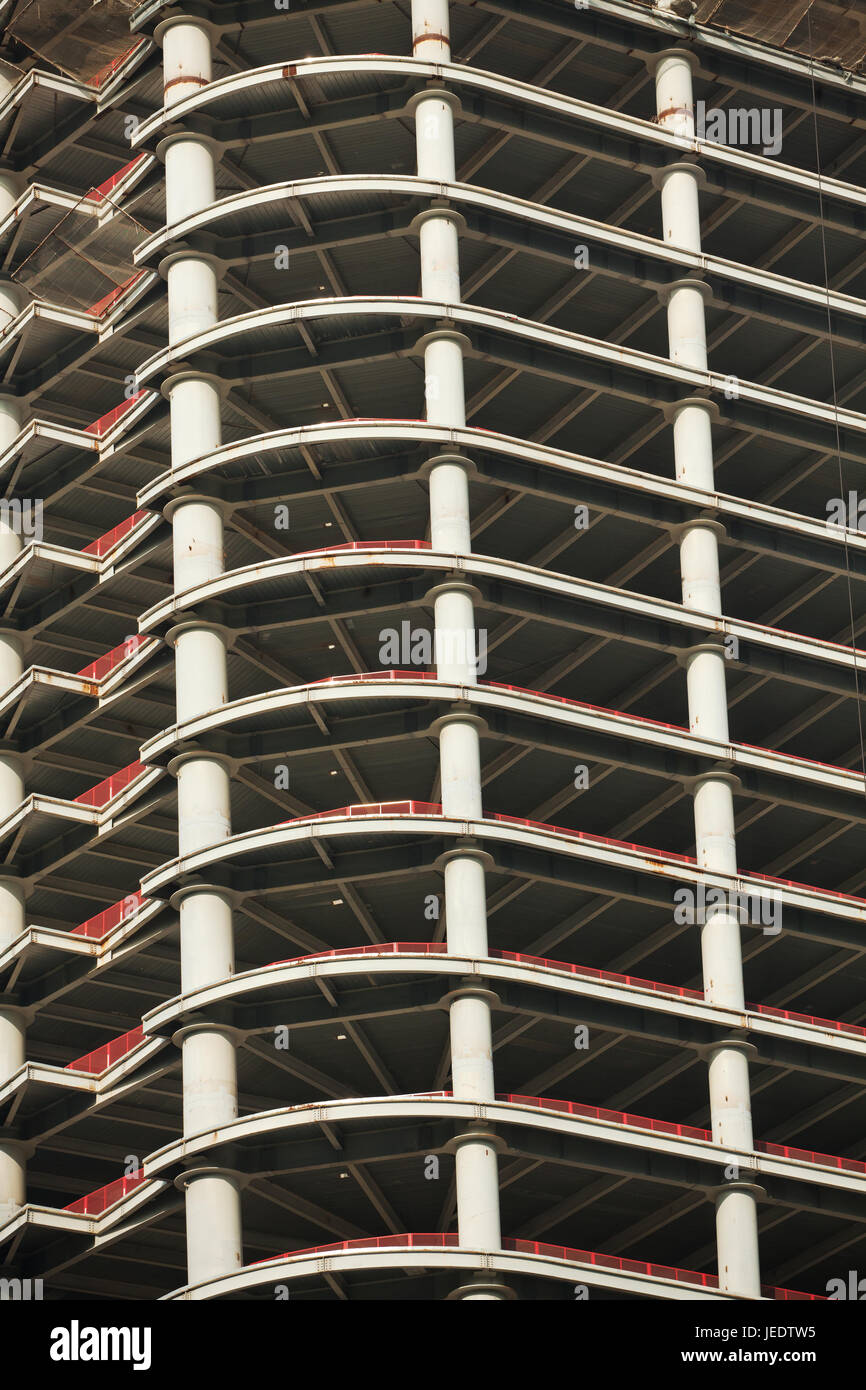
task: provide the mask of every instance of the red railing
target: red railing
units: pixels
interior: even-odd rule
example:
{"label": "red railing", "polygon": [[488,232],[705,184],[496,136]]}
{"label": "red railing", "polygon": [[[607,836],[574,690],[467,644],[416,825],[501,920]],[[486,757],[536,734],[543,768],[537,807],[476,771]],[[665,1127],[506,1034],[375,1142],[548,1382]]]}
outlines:
{"label": "red railing", "polygon": [[743,877],[781,887],[802,891],[817,893],[823,896],[836,899],[861,906],[866,906],[866,899],[840,891],[756,872],[752,871],[743,871]]}
{"label": "red railing", "polygon": [[482,683],[487,687],[549,700],[568,706],[579,708],[595,713],[623,718],[646,726],[688,734],[689,730],[685,726],[649,719],[606,707],[600,706],[571,698],[503,682],[489,681]]}
{"label": "red railing", "polygon": [[317,959],[340,957],[354,957],[375,954],[401,954],[410,952],[420,954],[443,954],[448,952],[447,943],[413,943],[399,942],[397,943],[381,943],[349,948],[340,948],[318,951],[308,955],[272,962],[273,965],[294,964]]}
{"label": "red railing", "polygon": [[[719,1285],[717,1276],[660,1264],[635,1260],[541,1242],[506,1237],[502,1243],[504,1249],[611,1269],[618,1272],[641,1274],[718,1290]],[[761,1291],[764,1297],[779,1300],[825,1301],[824,1296],[763,1285]]]}
{"label": "red railing", "polygon": [[[712,1143],[712,1132],[707,1129],[592,1105],[553,1098],[510,1093],[495,1093],[495,1101],[507,1104],[525,1105],[580,1117],[708,1143]],[[866,1174],[866,1162],[859,1160],[767,1142],[755,1142],[754,1151],[772,1156],[784,1157],[844,1171]],[[418,1092],[413,1094],[423,1099],[453,1098],[453,1091],[442,1090],[433,1092]],[[361,947],[342,952],[333,951],[321,954],[331,956],[339,954],[366,954],[379,948],[373,947]],[[443,949],[440,943],[434,943],[427,948],[435,951]]]}
{"label": "red railing", "polygon": [[87,80],[87,86],[99,87],[109,80],[113,75],[147,40],[142,38]]}
{"label": "red railing", "polygon": [[[674,997],[706,1002],[703,991],[571,963],[506,950],[490,949],[488,953],[490,958],[526,964],[643,989]],[[375,944],[352,948],[339,948],[274,962],[273,965],[297,963],[320,958],[358,955],[411,953],[420,954],[448,954],[447,943],[427,943],[399,942]],[[745,1010],[866,1037],[866,1027],[758,1004],[746,1003]]]}
{"label": "red railing", "polygon": [[67,1064],[65,1069],[77,1070],[99,1075],[143,1042],[144,1038],[143,1026],[138,1027],[116,1038],[99,1048]]}
{"label": "red railing", "polygon": [[147,274],[145,270],[136,272],[125,281],[113,289],[86,310],[88,314],[94,317],[101,317],[122,297],[124,293]]}
{"label": "red railing", "polygon": [[99,201],[108,196],[135,166],[147,157],[145,153],[136,156],[129,161],[118,171],[100,184],[90,189],[84,197],[89,201]]}
{"label": "red railing", "polygon": [[[539,1242],[505,1238],[501,1248],[596,1266],[718,1288],[716,1276],[653,1263],[628,1259]],[[499,1101],[530,1104],[600,1119],[608,1119],[685,1137],[710,1138],[708,1131],[570,1102],[508,1094],[496,1096]],[[437,1232],[354,1239],[291,1251],[279,1258],[365,1248],[458,1247],[460,1238],[454,1233]],[[140,1169],[76,1200],[63,1210],[88,1215],[100,1214],[140,1185],[144,1178],[144,1171]],[[785,1300],[823,1300],[822,1296],[762,1285],[763,1296]],[[133,1039],[123,1051],[127,1052],[142,1040],[142,1030],[138,1029],[113,1042],[117,1044]],[[109,1045],[68,1066],[93,1071],[95,1067],[80,1065],[108,1051]],[[803,1156],[806,1152],[774,1145],[762,1147],[790,1156]],[[848,1166],[856,1161],[836,1159],[836,1166]],[[829,1156],[816,1154],[811,1161],[822,1161]],[[860,1163],[858,1171],[866,1167]]]}
{"label": "red railing", "polygon": [[[671,851],[547,823],[500,813],[486,813],[484,820],[536,829],[549,834],[561,835],[572,840],[612,847],[647,856],[655,860],[680,863],[696,866],[696,857]],[[292,819],[279,824],[291,824],[330,817],[388,814],[442,815],[442,806],[433,803],[406,801],[398,802],[372,803],[367,805],[344,807]],[[799,891],[814,892],[822,896],[845,901],[866,909],[866,898],[799,882],[750,871],[743,871],[741,878]],[[747,894],[747,888],[737,890]]]}
{"label": "red railing", "polygon": [[86,427],[85,432],[101,436],[109,431],[117,421],[143,397],[149,393],[142,389],[126,399],[117,406]]}
{"label": "red railing", "polygon": [[746,1008],[757,1013],[830,1029],[837,1031],[853,1033],[859,1036],[866,1036],[866,1027],[837,1020],[830,1020],[816,1016],[766,1005],[746,1003]]}
{"label": "red railing", "polygon": [[580,1103],[548,1098],[506,1093],[498,1093],[494,1099],[510,1104],[522,1104],[556,1111],[579,1117],[623,1125],[706,1142],[712,1142],[711,1131],[686,1125]]}
{"label": "red railing", "polygon": [[325,555],[336,552],[341,552],[375,550],[429,550],[433,547],[429,541],[419,540],[407,540],[403,541],[355,541],[331,545],[295,554],[289,558],[296,559]]}
{"label": "red railing", "polygon": [[539,958],[532,955],[504,950],[490,950],[490,957],[553,969],[577,975],[649,990],[674,997],[691,999],[701,1002],[705,1002],[704,994],[700,991],[667,983],[656,982],[639,977],[543,958]]}
{"label": "red railing", "polygon": [[143,520],[150,514],[146,511],[139,510],[84,548],[82,554],[94,554],[98,558],[102,558],[123,539]]}
{"label": "red railing", "polygon": [[76,673],[79,677],[94,681],[101,681],[126,659],[133,654],[145,643],[149,640],[147,635],[137,634],[129,637],[125,641],[84,668]]}
{"label": "red railing", "polygon": [[[478,683],[478,688],[499,689],[555,702],[570,707],[626,720],[643,727],[674,731],[679,734],[690,734],[688,727],[647,718],[606,706],[600,706],[573,698],[503,682],[487,681]],[[388,680],[439,680],[436,672],[390,669],[371,673],[356,673],[324,678],[307,683],[313,685]],[[807,767],[825,768],[838,773],[847,773],[853,776],[858,775],[854,770],[838,765],[781,752],[764,746],[741,742],[730,746],[782,757],[787,761]]]}
{"label": "red railing", "polygon": [[[280,824],[296,824],[320,819],[346,817],[353,818],[381,815],[410,815],[439,816],[443,814],[442,804],[411,800],[361,804],[354,804],[289,819]],[[695,864],[695,858],[617,840],[612,838],[566,828],[500,813],[488,813],[486,819],[566,836],[570,838],[619,847],[655,856]]]}
{"label": "red railing", "polygon": [[[503,1238],[501,1249],[592,1266],[618,1272],[636,1274],[714,1289],[719,1287],[717,1276],[684,1269],[541,1242],[514,1238]],[[363,1249],[460,1248],[457,1233],[428,1232],[353,1239],[290,1251],[255,1263],[259,1265],[278,1259]],[[762,1285],[763,1297],[779,1300],[825,1301],[823,1296]]]}
{"label": "red railing", "polygon": [[[577,975],[648,989],[676,997],[685,997],[704,1002],[704,995],[699,991],[636,977],[506,950],[490,949],[488,953],[489,958],[537,966]],[[394,943],[378,943],[356,947],[325,950],[294,958],[273,962],[274,965],[297,963],[324,958],[363,956],[377,954],[447,954],[449,949],[446,942],[398,942]]]}
{"label": "red railing", "polygon": [[118,771],[75,798],[75,803],[96,808],[100,808],[106,805],[118,794],[149,769],[141,761],[137,761]]}
{"label": "red railing", "polygon": [[295,1256],[359,1249],[409,1248],[416,1247],[451,1248],[460,1246],[458,1237],[456,1233],[427,1232],[352,1239],[289,1251],[279,1256],[272,1256],[260,1261],[253,1262],[253,1267],[266,1263],[274,1259],[291,1258]]}
{"label": "red railing", "polygon": [[389,668],[380,672],[370,673],[349,674],[324,678],[309,682],[312,687],[327,684],[346,683],[370,681],[407,680],[437,681],[439,676],[434,672],[415,670],[401,670]]}
{"label": "red railing", "polygon": [[440,815],[442,809],[440,804],[418,801],[406,800],[345,806],[326,811],[291,818],[278,824],[287,825],[300,824],[321,819],[345,817],[354,818],[382,815]]}
{"label": "red railing", "polygon": [[89,939],[100,939],[107,935],[111,930],[129,917],[149,900],[142,896],[141,891],[136,891],[118,902],[75,927],[70,934],[82,936]]}
{"label": "red railing", "polygon": [[[573,839],[626,849],[655,857],[694,865],[696,861],[693,857],[623,841],[617,839],[501,813],[487,813],[485,820],[534,829],[565,836]],[[325,811],[292,818],[279,824],[297,824],[318,819],[398,814],[403,815],[442,815],[442,804],[408,800],[344,806]]]}
{"label": "red railing", "polygon": [[145,1177],[143,1169],[137,1169],[130,1175],[117,1179],[105,1186],[76,1200],[62,1209],[67,1212],[85,1215],[100,1215],[117,1202],[141,1185]]}
{"label": "red railing", "polygon": [[769,1142],[756,1142],[754,1146],[756,1151],[764,1154],[786,1158],[860,1174],[866,1174],[866,1162],[837,1155],[832,1155]]}
{"label": "red railing", "polygon": [[[710,1130],[580,1103],[548,1098],[503,1093],[496,1095],[496,1099],[505,1103],[530,1105],[591,1119],[707,1142],[712,1142],[712,1134]],[[769,1142],[755,1142],[754,1147],[755,1152],[792,1159],[860,1174],[866,1174],[866,1162],[837,1155],[832,1155]]]}
{"label": "red railing", "polygon": [[618,839],[537,821],[527,818],[498,813],[487,814],[486,819],[565,836],[572,839],[623,849],[657,858],[686,863],[692,865],[697,864],[694,857],[653,847],[649,847],[631,842],[625,842]]}

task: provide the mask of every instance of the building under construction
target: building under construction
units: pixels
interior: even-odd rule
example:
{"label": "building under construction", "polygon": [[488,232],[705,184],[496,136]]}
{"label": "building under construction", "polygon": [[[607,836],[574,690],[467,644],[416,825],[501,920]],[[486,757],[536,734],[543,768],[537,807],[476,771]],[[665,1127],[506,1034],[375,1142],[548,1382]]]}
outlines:
{"label": "building under construction", "polygon": [[58,1300],[806,1300],[834,1298],[866,1260],[866,79],[866,8],[843,0],[0,0],[0,1279],[7,1294]]}

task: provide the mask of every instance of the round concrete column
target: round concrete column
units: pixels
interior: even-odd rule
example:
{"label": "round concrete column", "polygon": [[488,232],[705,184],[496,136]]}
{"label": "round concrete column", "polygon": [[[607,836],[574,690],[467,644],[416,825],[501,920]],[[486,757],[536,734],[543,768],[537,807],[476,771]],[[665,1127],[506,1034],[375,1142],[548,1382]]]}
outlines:
{"label": "round concrete column", "polygon": [[[26,1150],[13,1138],[0,1136],[0,1221],[9,1217],[25,1202]],[[0,1011],[0,1086],[26,1062],[26,1025],[23,1012],[15,1008],[5,1008]],[[26,926],[25,897],[21,884],[13,878],[0,877],[0,949],[5,948],[23,932]],[[12,752],[1,752],[0,757],[0,821],[16,811],[26,794],[20,758]],[[0,695],[5,694],[21,677],[24,667],[22,643],[15,633],[0,631]],[[18,400],[0,396],[0,454],[13,442],[21,429],[22,415]],[[24,544],[21,529],[13,524],[11,515],[0,519],[0,571],[15,562]],[[0,217],[3,211],[2,177],[0,177]],[[18,291],[13,290],[16,305]],[[0,312],[0,327],[4,319]]]}
{"label": "round concrete column", "polygon": [[[717,1256],[720,1288],[750,1297],[760,1297],[760,1273],[755,1189],[736,1182],[716,1202]],[[734,1041],[714,1047],[709,1061],[709,1090],[714,1142],[750,1153],[753,1147],[747,1053]],[[735,905],[709,906],[700,923],[704,991],[708,1000],[736,1011],[743,1008],[743,975],[739,917]],[[694,816],[697,865],[708,870],[735,876],[737,864],[732,784],[727,777],[708,775],[695,783]],[[725,655],[719,645],[706,644],[690,653],[686,663],[689,718],[691,730],[725,745],[728,739]],[[676,481],[712,492],[714,488],[712,426],[714,407],[702,398],[682,400],[672,413]],[[680,537],[682,600],[686,608],[717,616],[722,614],[718,537],[715,526],[699,522],[683,528]],[[684,161],[660,172],[663,238],[671,247],[701,252],[700,195],[702,170]],[[706,370],[705,286],[698,280],[684,279],[665,290],[670,359],[684,366]],[[659,126],[687,138],[694,137],[693,54],[684,48],[661,53],[653,59]]]}
{"label": "round concrete column", "polygon": [[[241,1197],[233,1176],[218,1170],[192,1171],[186,1182],[188,1279],[194,1284],[228,1272],[242,1264]],[[182,1042],[184,1134],[215,1129],[237,1116],[236,1054],[233,1037],[217,1027],[204,1024],[185,1034]],[[182,988],[187,991],[227,978],[234,970],[232,905],[225,895],[202,886],[183,891],[179,902]],[[221,843],[231,834],[229,770],[219,758],[189,754],[177,763],[179,853],[184,856]],[[228,699],[226,653],[223,635],[213,627],[193,620],[174,631],[178,722],[214,710]],[[223,518],[220,509],[205,497],[179,498],[166,513],[172,521],[175,593],[182,593],[219,576],[224,568]],[[169,382],[173,469],[218,447],[222,439],[219,385],[207,378],[186,372]],[[168,287],[169,341],[173,346],[213,326],[218,319],[217,274],[208,258],[179,251],[163,265]],[[216,197],[213,153],[208,141],[178,133],[164,143],[167,225],[212,205]],[[209,83],[212,76],[211,36],[208,25],[175,17],[157,29],[163,47],[165,104],[169,108]]]}
{"label": "round concrete column", "polygon": [[[497,1151],[486,1135],[474,1129],[460,1138],[455,1151],[458,1228],[461,1244],[483,1249],[498,1249],[501,1245]],[[494,1094],[490,1006],[487,997],[467,991],[454,998],[450,1006],[452,1081],[454,1097],[478,1101],[491,1100]],[[448,856],[445,868],[445,900],[448,951],[484,958],[487,954],[486,890],[484,860],[470,847]],[[469,820],[482,816],[480,747],[476,721],[457,711],[438,724],[443,814]],[[477,681],[479,646],[472,595],[463,581],[446,582],[436,590],[434,609],[437,673],[440,679],[471,685]],[[464,339],[446,326],[426,336],[424,352],[426,414],[429,421],[456,429],[465,426],[463,363]],[[432,463],[429,474],[431,543],[434,550],[461,555],[472,552],[467,468],[452,456]],[[459,218],[446,207],[436,207],[419,218],[422,297],[445,306],[460,303]],[[430,92],[414,104],[418,175],[448,183],[455,179],[454,120],[450,94]],[[412,0],[413,56],[426,61],[451,61],[448,0]],[[470,1286],[458,1292],[462,1298],[497,1299],[503,1292],[488,1286],[475,1292]]]}
{"label": "round concrete column", "polygon": [[[11,212],[26,186],[24,180],[13,169],[0,169],[0,224]],[[4,329],[19,313],[26,295],[20,287],[11,280],[1,280],[0,285],[0,330]],[[6,96],[14,84],[5,77],[0,76],[0,99]],[[0,453],[8,441],[4,436],[0,441]]]}

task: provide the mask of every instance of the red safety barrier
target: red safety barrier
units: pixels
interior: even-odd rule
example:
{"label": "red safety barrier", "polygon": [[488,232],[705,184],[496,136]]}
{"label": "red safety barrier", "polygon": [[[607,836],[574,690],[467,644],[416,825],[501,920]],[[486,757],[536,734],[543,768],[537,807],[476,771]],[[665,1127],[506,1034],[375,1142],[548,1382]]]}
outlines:
{"label": "red safety barrier", "polygon": [[[617,848],[647,856],[657,860],[671,861],[696,866],[696,858],[692,856],[560,826],[502,813],[487,813],[482,819],[520,826],[566,837],[573,840]],[[388,814],[389,808],[398,807],[408,808],[396,813],[405,814],[442,814],[441,806],[433,803],[405,801],[407,802],[377,803],[356,807],[350,806],[313,814],[280,823],[285,824],[334,816]],[[848,902],[866,908],[866,899],[837,891],[750,871],[744,871],[743,878],[801,891],[808,891]],[[746,894],[747,888],[736,890]]]}
{"label": "red safety barrier", "polygon": [[[488,813],[485,819],[561,835],[573,839],[635,851],[651,856],[695,865],[696,861],[693,857],[622,841],[612,838],[500,813]],[[279,824],[297,824],[318,819],[396,814],[417,815],[442,815],[442,804],[408,800],[346,806],[290,819]]]}
{"label": "red safety barrier", "polygon": [[[548,1097],[532,1096],[514,1093],[495,1093],[495,1101],[511,1105],[524,1105],[570,1115],[708,1143],[712,1143],[712,1132],[707,1129],[587,1104]],[[866,1162],[767,1142],[759,1142],[754,1145],[755,1152],[796,1159],[810,1163],[858,1173],[866,1173]],[[338,951],[322,952],[323,956],[368,954],[379,949],[375,946]],[[453,1098],[453,1090],[438,1091],[412,1093],[413,1097],[426,1099]],[[443,949],[440,942],[426,945],[429,950]],[[404,947],[423,947],[424,943],[403,943]]]}
{"label": "red safety barrier", "polygon": [[111,930],[129,917],[142,906],[149,902],[138,890],[75,927],[70,934],[82,936],[89,939],[101,939]]}
{"label": "red safety barrier", "polygon": [[124,293],[147,274],[145,269],[137,272],[89,307],[85,312],[94,317],[102,317],[122,297]]}
{"label": "red safety barrier", "polygon": [[138,1027],[116,1038],[99,1048],[67,1064],[65,1069],[84,1071],[93,1074],[100,1074],[143,1042],[144,1038],[143,1026]]}
{"label": "red safety barrier", "polygon": [[691,1126],[575,1102],[515,1094],[504,1093],[495,1095],[496,1100],[511,1104],[524,1104],[586,1118],[659,1132],[677,1137],[694,1139],[706,1142],[712,1142],[711,1131]]}
{"label": "red safety barrier", "polygon": [[556,702],[568,706],[578,708],[595,713],[628,719],[643,726],[647,726],[663,730],[672,730],[678,733],[689,733],[688,727],[649,719],[607,707],[604,707],[567,697],[507,683],[491,681],[481,683],[486,687],[505,690],[512,693],[523,694]]}
{"label": "red safety barrier", "polygon": [[[522,1239],[505,1238],[502,1243],[504,1249],[587,1264],[602,1268],[609,1268],[619,1272],[642,1274],[718,1290],[719,1285],[717,1276],[655,1263],[632,1260],[621,1257]],[[762,1285],[761,1292],[764,1297],[779,1300],[825,1301],[825,1296]]]}
{"label": "red safety barrier", "polygon": [[[318,819],[383,815],[442,815],[442,807],[440,803],[407,800],[399,801],[351,805],[289,819],[280,824],[297,824]],[[652,855],[694,864],[694,858],[621,841],[611,838],[499,813],[487,814],[486,819],[562,835],[575,839],[635,850]]]}
{"label": "red safety barrier", "polygon": [[837,1155],[833,1155],[767,1142],[757,1142],[754,1147],[756,1151],[772,1156],[777,1156],[860,1174],[866,1174],[866,1162]]}
{"label": "red safety barrier", "polygon": [[137,634],[129,637],[124,642],[76,673],[80,677],[94,681],[101,681],[118,666],[149,640],[147,635]]}
{"label": "red safety barrier", "polygon": [[147,40],[142,38],[87,80],[87,86],[99,87],[105,84],[114,74]]}
{"label": "red safety barrier", "polygon": [[752,871],[744,871],[745,877],[785,888],[791,888],[797,891],[804,891],[818,893],[824,896],[855,904],[859,906],[866,906],[866,899],[840,891],[756,872]]}
{"label": "red safety barrier", "polygon": [[[632,1273],[715,1289],[719,1287],[717,1276],[669,1266],[519,1238],[503,1238],[502,1250],[589,1265],[624,1273]],[[353,1239],[290,1251],[255,1263],[260,1266],[273,1260],[357,1249],[459,1248],[459,1236],[455,1233],[428,1232]],[[825,1301],[824,1296],[762,1285],[761,1291],[764,1297],[779,1300]]]}
{"label": "red safety barrier", "polygon": [[[699,991],[636,977],[506,950],[489,949],[489,958],[531,965],[645,989],[679,998],[690,998],[704,1003],[704,995]],[[326,958],[362,956],[378,954],[447,954],[449,949],[446,942],[398,942],[394,943],[378,943],[357,947],[324,950],[301,956],[273,962],[272,965],[291,964]]]}
{"label": "red safety barrier", "polygon": [[746,1003],[747,1009],[758,1013],[830,1029],[837,1031],[852,1033],[859,1036],[866,1036],[866,1027],[842,1021],[832,1020],[771,1006]]}
{"label": "red safety barrier", "polygon": [[139,510],[84,548],[82,553],[89,554],[102,558],[123,539],[143,520],[150,514],[144,510]]}
{"label": "red safety barrier", "polygon": [[[506,950],[489,949],[489,958],[527,964],[651,990],[676,997],[685,997],[704,1002],[704,995],[699,991],[673,985],[646,980],[641,978]],[[337,948],[279,961],[272,964],[287,964],[323,958],[360,956],[376,954],[447,954],[449,948],[446,942],[398,942],[394,943],[380,943],[350,948]]]}
{"label": "red safety barrier", "polygon": [[318,959],[340,957],[355,957],[376,954],[398,954],[411,952],[418,954],[446,954],[449,948],[445,942],[433,943],[401,943],[378,943],[359,947],[341,948],[319,951],[308,955],[272,962],[273,965],[292,964]]}
{"label": "red safety barrier", "polygon": [[382,815],[440,815],[442,809],[440,804],[417,801],[399,801],[352,805],[337,808],[327,811],[292,818],[278,824],[287,825],[300,824],[321,819],[345,817],[354,818]]}
{"label": "red safety barrier", "polygon": [[[537,697],[603,715],[626,719],[641,726],[663,730],[671,730],[680,734],[690,734],[689,727],[651,719],[628,712],[592,704],[567,697],[496,681],[489,681],[478,684],[488,687]],[[805,766],[824,768],[843,773],[850,773],[852,770],[836,765],[785,753],[764,746],[741,742],[731,746],[749,749],[765,755],[782,756],[788,761]]]}
{"label": "red safety barrier", "polygon": [[148,770],[146,765],[137,760],[105,779],[92,788],[75,798],[75,803],[98,808],[106,805],[132,782]]}
{"label": "red safety barrier", "polygon": [[[578,1116],[706,1142],[712,1142],[712,1134],[710,1130],[580,1103],[541,1097],[502,1093],[495,1096],[497,1100],[507,1103],[530,1105]],[[767,1142],[755,1142],[755,1152],[792,1159],[866,1175],[866,1162],[854,1159]]]}
{"label": "red safety barrier", "polygon": [[86,427],[85,432],[102,436],[129,410],[144,396],[150,393],[142,389]]}
{"label": "red safety barrier", "polygon": [[504,950],[490,950],[490,957],[523,963],[566,972],[577,975],[645,989],[679,998],[693,999],[700,1002],[705,1002],[704,995],[701,991],[623,974],[545,958],[539,958],[532,955]]}
{"label": "red safety barrier", "polygon": [[[610,707],[598,705],[568,697],[513,684],[495,681],[478,682],[479,689],[499,689],[551,701],[573,708],[612,717],[625,719],[643,727],[689,735],[690,731],[687,726],[652,719]],[[438,675],[434,672],[389,669],[371,673],[356,673],[319,679],[308,683],[314,685],[384,680],[439,680]],[[807,767],[825,768],[840,773],[851,773],[851,769],[832,764],[787,753],[782,754],[777,750],[744,742],[740,742],[731,746],[747,749],[771,756],[783,756],[785,760]]]}
{"label": "red safety barrier", "polygon": [[[393,424],[402,425],[406,424],[415,425],[428,425],[430,421],[419,417],[393,417],[374,416],[370,417],[348,417],[340,418],[339,426],[349,426],[359,424],[388,425]],[[309,428],[318,428],[314,426]]]}
{"label": "red safety barrier", "polygon": [[432,548],[430,542],[419,540],[408,540],[404,541],[355,541],[332,545],[294,554],[290,558],[299,559],[340,552],[375,550],[428,550]]}
{"label": "red safety barrier", "polygon": [[[507,950],[489,949],[489,958],[516,962],[643,989],[674,997],[706,1002],[702,991],[624,974]],[[339,948],[274,962],[273,965],[298,963],[321,958],[359,955],[412,953],[419,954],[448,954],[447,943],[404,943],[382,943],[352,948]],[[745,1003],[746,1010],[801,1022],[859,1036],[866,1036],[866,1028],[836,1020],[830,1020],[764,1005]]]}
{"label": "red safety barrier", "polygon": [[630,842],[625,842],[615,838],[567,828],[529,819],[500,813],[487,814],[486,819],[561,835],[574,839],[614,847],[655,857],[694,865],[696,861],[694,857]]}
{"label": "red safety barrier", "polygon": [[110,194],[114,189],[138,163],[148,157],[143,153],[136,156],[129,161],[118,171],[100,184],[90,189],[85,196],[85,200],[98,201]]}
{"label": "red safety barrier", "polygon": [[309,685],[314,686],[329,684],[375,681],[411,680],[434,681],[438,680],[436,673],[427,671],[420,671],[389,669],[374,673],[353,674],[323,678],[310,682]]}
{"label": "red safety barrier", "polygon": [[780,756],[789,761],[806,766],[828,769],[835,772],[856,776],[863,774],[857,774],[855,770],[838,765],[793,754],[745,742],[741,742],[733,746],[749,749],[765,754],[769,753],[775,756]]}
{"label": "red safety barrier", "polygon": [[92,1216],[101,1214],[135,1189],[144,1181],[144,1170],[138,1169],[131,1174],[118,1179],[64,1207],[63,1210],[72,1213]]}
{"label": "red safety barrier", "polygon": [[253,1262],[253,1266],[264,1264],[274,1259],[290,1258],[308,1254],[317,1254],[362,1248],[375,1249],[416,1247],[451,1248],[459,1246],[459,1239],[456,1233],[427,1232],[363,1238],[335,1242],[286,1252],[282,1255]]}

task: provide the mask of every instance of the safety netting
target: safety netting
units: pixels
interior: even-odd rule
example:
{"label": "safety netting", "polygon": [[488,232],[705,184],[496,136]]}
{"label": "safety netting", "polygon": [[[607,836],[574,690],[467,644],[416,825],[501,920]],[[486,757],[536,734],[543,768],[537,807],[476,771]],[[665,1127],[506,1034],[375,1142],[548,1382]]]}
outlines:
{"label": "safety netting", "polygon": [[[699,23],[721,28],[731,33],[783,48],[818,61],[836,64],[850,71],[859,71],[866,61],[866,8],[861,0],[698,0],[694,18]],[[656,0],[637,0],[645,8],[652,8]],[[684,6],[677,8],[677,12],[686,13]]]}
{"label": "safety netting", "polygon": [[[116,176],[101,187],[92,189],[66,213],[14,273],[13,278],[31,297],[68,308],[77,308],[101,318],[145,273],[136,268],[133,257],[135,247],[145,239],[147,232],[143,225],[121,207],[108,191],[119,181]],[[132,166],[120,174],[131,174]]]}
{"label": "safety netting", "polygon": [[130,31],[130,17],[140,0],[28,0],[13,16],[7,27],[8,32],[39,56],[71,77],[100,86],[143,40],[135,40]]}

